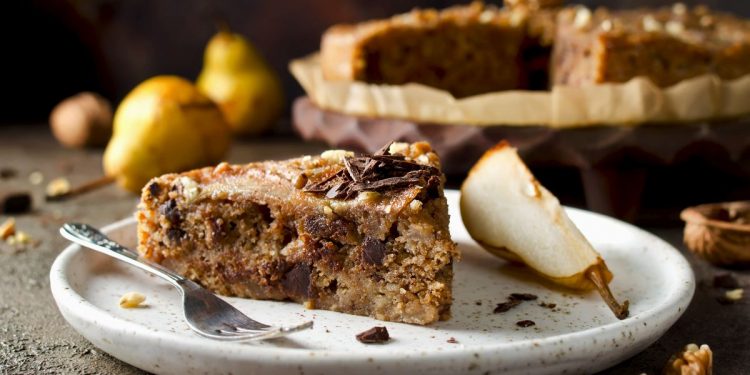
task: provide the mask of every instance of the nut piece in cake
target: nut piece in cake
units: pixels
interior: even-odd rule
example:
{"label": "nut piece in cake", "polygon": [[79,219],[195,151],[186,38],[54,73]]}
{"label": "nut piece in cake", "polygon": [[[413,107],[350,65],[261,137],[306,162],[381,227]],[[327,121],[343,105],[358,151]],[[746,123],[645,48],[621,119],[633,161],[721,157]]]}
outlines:
{"label": "nut piece in cake", "polygon": [[371,155],[358,155],[340,150],[284,161],[274,161],[237,165],[222,164],[181,174],[168,174],[153,180],[144,188],[138,214],[139,252],[144,258],[158,262],[220,294],[260,299],[293,300],[309,307],[367,316],[382,320],[426,324],[449,318],[452,299],[452,264],[459,256],[448,230],[448,212],[439,160],[427,142],[397,145],[392,153],[390,145]]}
{"label": "nut piece in cake", "polygon": [[557,199],[536,180],[516,152],[507,142],[503,141],[486,152],[469,173],[461,188],[461,216],[471,237],[491,253],[509,260],[526,264],[537,273],[554,282],[567,287],[584,290],[596,289],[617,317],[623,319],[628,316],[628,302],[618,303],[608,288],[612,275],[601,257],[568,217]]}

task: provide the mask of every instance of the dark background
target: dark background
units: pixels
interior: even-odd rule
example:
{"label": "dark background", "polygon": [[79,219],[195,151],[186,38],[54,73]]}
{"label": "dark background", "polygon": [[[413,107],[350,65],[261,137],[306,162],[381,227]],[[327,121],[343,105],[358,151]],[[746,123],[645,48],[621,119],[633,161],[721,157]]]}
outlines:
{"label": "dark background", "polygon": [[[385,17],[417,7],[440,7],[468,2],[429,0],[396,1],[340,0],[235,1],[185,0],[137,0],[123,1],[101,0],[64,0],[30,1],[15,0],[5,3],[0,16],[0,35],[3,103],[0,107],[0,123],[44,122],[53,106],[66,97],[84,90],[96,91],[116,102],[141,81],[158,74],[175,74],[194,80],[201,68],[203,49],[216,30],[216,19],[225,19],[234,30],[248,37],[266,57],[282,77],[288,101],[302,94],[302,90],[287,71],[289,60],[317,51],[321,33],[331,24]],[[743,0],[685,1],[686,4],[702,3],[714,8],[750,17],[750,2]],[[667,5],[672,2],[658,0],[600,0],[580,2],[589,6],[606,5],[614,8],[625,7]]]}

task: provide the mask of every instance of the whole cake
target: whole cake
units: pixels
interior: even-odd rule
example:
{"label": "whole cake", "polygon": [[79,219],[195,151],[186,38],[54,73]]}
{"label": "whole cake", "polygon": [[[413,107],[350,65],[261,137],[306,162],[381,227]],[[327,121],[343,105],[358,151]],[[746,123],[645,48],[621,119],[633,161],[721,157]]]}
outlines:
{"label": "whole cake", "polygon": [[439,159],[427,143],[390,144],[372,155],[357,155],[341,150],[327,151],[318,156],[310,156],[284,161],[269,161],[236,166],[223,163],[218,166],[155,178],[144,188],[138,212],[138,250],[142,257],[162,264],[218,293],[249,298],[298,301],[309,307],[367,316],[382,320],[426,324],[449,318],[452,299],[452,264],[459,256],[448,230],[448,211]]}
{"label": "whole cake", "polygon": [[416,10],[384,20],[369,21],[353,25],[335,25],[323,34],[321,45],[321,67],[326,80],[351,80],[387,84],[419,83],[445,90],[458,97],[510,89],[547,89],[550,84],[577,86],[591,84],[624,82],[639,76],[647,77],[662,88],[707,73],[713,73],[724,79],[738,78],[750,72],[750,24],[746,20],[698,6],[691,9],[680,2],[669,8],[612,11],[602,8],[593,11],[583,6],[560,7],[561,0],[506,0],[503,9],[477,2],[441,10]]}

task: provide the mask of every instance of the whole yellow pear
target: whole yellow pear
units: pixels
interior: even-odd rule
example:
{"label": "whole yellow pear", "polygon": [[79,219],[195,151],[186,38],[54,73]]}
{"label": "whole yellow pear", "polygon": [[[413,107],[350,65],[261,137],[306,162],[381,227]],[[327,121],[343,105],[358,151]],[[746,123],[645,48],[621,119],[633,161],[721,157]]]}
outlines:
{"label": "whole yellow pear", "polygon": [[132,90],[119,105],[114,116],[113,135],[105,151],[103,163],[105,174],[116,178],[118,184],[126,190],[138,193],[151,178],[167,173],[181,171],[217,163],[221,160],[230,146],[231,136],[228,125],[217,105],[187,80],[176,76],[158,76],[145,81]]}
{"label": "whole yellow pear", "polygon": [[197,80],[198,87],[219,105],[233,132],[242,135],[257,135],[269,129],[279,118],[283,109],[284,97],[279,79],[251,44],[243,36],[227,31],[220,31],[209,42],[206,48],[204,58],[204,66]]}

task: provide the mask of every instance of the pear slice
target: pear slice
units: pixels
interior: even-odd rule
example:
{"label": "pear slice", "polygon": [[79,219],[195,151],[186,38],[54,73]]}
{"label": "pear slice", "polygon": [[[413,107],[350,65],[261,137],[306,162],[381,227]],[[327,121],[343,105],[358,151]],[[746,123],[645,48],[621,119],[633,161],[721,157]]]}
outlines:
{"label": "pear slice", "polygon": [[628,300],[621,304],[615,299],[608,287],[612,274],[601,257],[565,213],[557,198],[540,184],[519,157],[515,148],[502,141],[484,154],[470,171],[462,186],[460,203],[462,219],[472,238],[493,254],[511,261],[525,264],[542,276],[562,286],[582,290],[597,290],[618,319],[623,319],[628,316]]}

